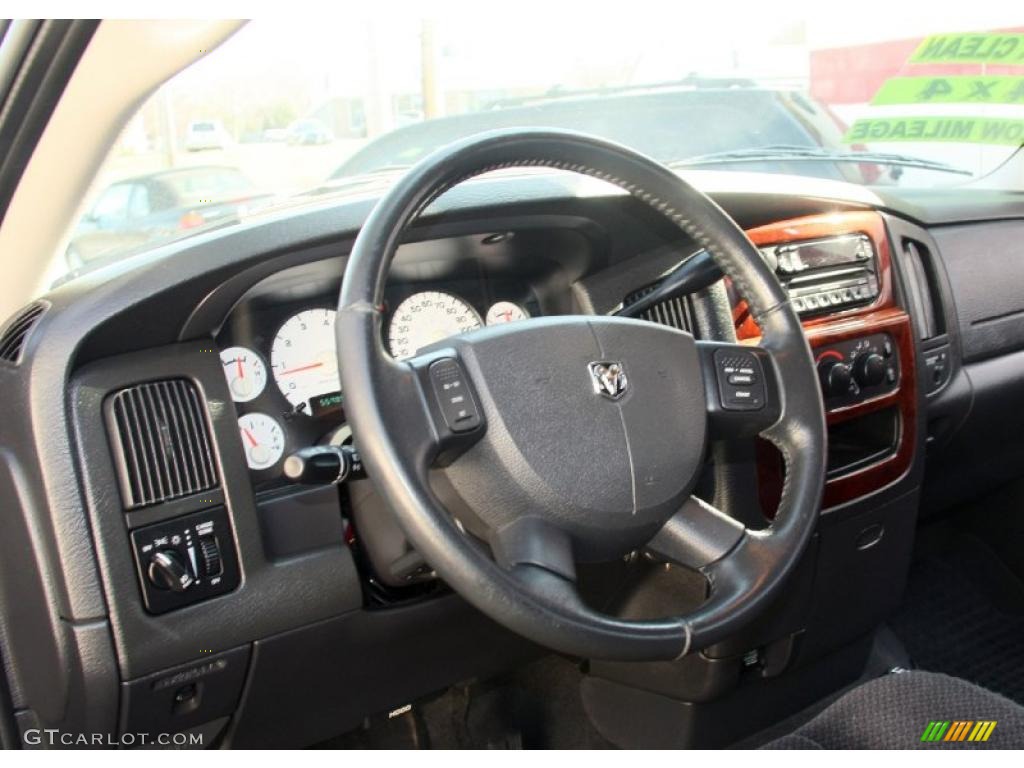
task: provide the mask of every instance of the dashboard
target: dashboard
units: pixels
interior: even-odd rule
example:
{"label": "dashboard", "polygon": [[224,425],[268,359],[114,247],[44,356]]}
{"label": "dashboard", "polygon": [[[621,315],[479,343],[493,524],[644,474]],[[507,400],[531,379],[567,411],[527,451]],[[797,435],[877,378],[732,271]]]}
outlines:
{"label": "dashboard", "polygon": [[[336,260],[281,271],[253,286],[230,312],[217,336],[220,359],[238,417],[238,425],[246,461],[258,491],[284,485],[282,462],[290,451],[316,444],[351,445],[351,432],[346,423],[336,352],[335,311],[343,262]],[[514,261],[492,256],[489,267],[470,258],[452,259],[466,243],[450,240],[403,247],[396,259],[395,275],[385,290],[381,344],[397,360],[409,358],[425,348],[448,337],[490,325],[521,321],[559,309],[550,284],[553,272],[566,269],[558,259],[521,255]],[[474,239],[476,248],[516,253],[528,246],[530,235],[511,232],[485,233]]]}
{"label": "dashboard", "polygon": [[[25,670],[13,688],[21,721],[80,732],[169,732],[207,726],[235,746],[310,744],[460,680],[487,677],[540,651],[487,620],[445,589],[414,556],[368,477],[337,487],[297,488],[283,474],[284,459],[302,447],[350,441],[336,361],[333,313],[351,244],[373,201],[342,198],[320,208],[289,212],[209,233],[64,285],[37,302],[19,359],[0,364],[0,397],[8,406],[0,426],[0,494],[10,512],[0,546],[0,607],[18,605],[17,619],[0,627],[8,668]],[[707,657],[688,657],[718,694],[742,684],[746,652],[771,647],[785,674],[864,636],[899,598],[920,511],[962,498],[1024,467],[1024,415],[1004,405],[1021,401],[1024,329],[1015,275],[1024,212],[1016,201],[1001,201],[998,217],[957,204],[885,199],[866,189],[808,179],[779,193],[778,178],[726,173],[699,182],[776,262],[780,279],[802,304],[804,330],[821,371],[832,455],[818,530],[783,603]],[[553,174],[480,180],[439,199],[399,249],[386,287],[381,345],[399,359],[454,333],[497,322],[526,322],[546,315],[607,313],[649,291],[698,246],[642,203]],[[176,436],[157,425],[149,443],[130,443],[132,423],[118,405],[162,397],[200,419],[170,426],[204,427],[203,484],[156,499],[148,486],[126,484],[125,445],[150,449]],[[709,446],[707,471],[698,488],[748,526],[766,525],[785,478],[770,445]],[[706,338],[755,341],[759,333],[737,296],[719,286],[652,308],[644,317]],[[181,563],[202,585],[156,594],[147,557],[181,540]],[[204,697],[186,712],[174,711],[174,696],[188,693],[188,681],[202,681]],[[654,674],[650,689],[684,676]],[[282,702],[281,689],[304,691]]]}

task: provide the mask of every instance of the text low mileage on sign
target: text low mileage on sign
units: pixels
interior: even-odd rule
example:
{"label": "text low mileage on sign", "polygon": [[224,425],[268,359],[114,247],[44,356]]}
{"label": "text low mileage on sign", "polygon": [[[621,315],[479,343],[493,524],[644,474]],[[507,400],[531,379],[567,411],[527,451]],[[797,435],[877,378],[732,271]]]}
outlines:
{"label": "text low mileage on sign", "polygon": [[878,142],[950,142],[1005,145],[1020,145],[1024,140],[1024,119],[937,117],[882,117],[859,119],[852,125],[842,140],[847,143]]}

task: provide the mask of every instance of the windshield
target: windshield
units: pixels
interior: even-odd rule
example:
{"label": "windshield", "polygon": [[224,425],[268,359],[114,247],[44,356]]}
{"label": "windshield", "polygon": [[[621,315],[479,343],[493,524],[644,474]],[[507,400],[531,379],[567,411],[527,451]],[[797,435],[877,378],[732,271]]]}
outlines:
{"label": "windshield", "polygon": [[536,10],[484,15],[436,13],[436,17],[406,16],[387,6],[376,17],[360,16],[319,24],[308,18],[257,20],[166,84],[131,119],[97,176],[90,200],[63,254],[69,271],[83,272],[142,249],[224,224],[281,203],[378,188],[435,149],[464,136],[498,128],[543,126],[579,130],[625,144],[688,173],[691,169],[791,174],[880,186],[1024,190],[1024,162],[1017,151],[1024,140],[1024,13],[1012,3],[999,7],[946,9],[941,20],[930,14],[855,13],[839,15],[824,2],[782,14],[777,3],[760,10],[723,8],[694,14],[683,4],[625,5],[614,14],[573,2],[538,19]]}

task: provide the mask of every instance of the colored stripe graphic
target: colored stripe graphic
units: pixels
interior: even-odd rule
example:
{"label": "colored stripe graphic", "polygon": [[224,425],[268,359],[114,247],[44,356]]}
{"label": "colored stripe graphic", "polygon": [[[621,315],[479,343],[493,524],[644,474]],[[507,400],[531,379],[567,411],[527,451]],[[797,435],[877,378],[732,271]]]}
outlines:
{"label": "colored stripe graphic", "polygon": [[968,741],[983,742],[988,741],[996,725],[996,721],[979,721],[968,738]]}
{"label": "colored stripe graphic", "polygon": [[920,742],[986,742],[990,737],[998,721],[930,721],[921,736]]}
{"label": "colored stripe graphic", "polygon": [[949,721],[930,721],[921,737],[921,742],[930,742],[939,741],[945,734],[950,725]]}
{"label": "colored stripe graphic", "polygon": [[954,721],[947,734],[944,741],[963,741],[974,721]]}

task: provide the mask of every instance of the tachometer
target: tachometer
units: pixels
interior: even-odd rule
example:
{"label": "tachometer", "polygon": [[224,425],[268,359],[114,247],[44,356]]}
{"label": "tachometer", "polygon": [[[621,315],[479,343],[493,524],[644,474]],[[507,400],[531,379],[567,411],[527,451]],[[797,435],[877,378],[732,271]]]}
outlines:
{"label": "tachometer", "polygon": [[412,295],[399,304],[392,316],[388,331],[388,343],[391,354],[398,360],[414,356],[420,349],[440,340],[481,327],[482,323],[480,317],[470,305],[458,297],[443,292],[429,291]]}
{"label": "tachometer", "polygon": [[287,320],[275,336],[271,352],[271,368],[276,382],[282,393],[291,405],[307,414],[311,412],[310,399],[325,394],[338,392],[340,387],[334,330],[336,312],[330,309],[318,308],[301,312]]}
{"label": "tachometer", "polygon": [[250,413],[239,418],[238,423],[248,466],[255,471],[270,468],[280,460],[284,452],[284,434],[278,422],[270,416],[259,413]]}
{"label": "tachometer", "polygon": [[243,347],[235,346],[223,350],[220,355],[232,397],[235,402],[248,402],[260,395],[266,385],[266,368],[261,358],[253,350]]}

